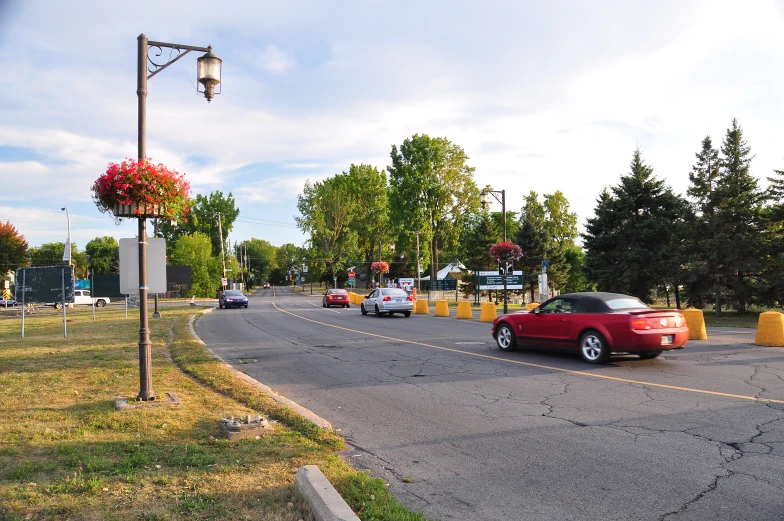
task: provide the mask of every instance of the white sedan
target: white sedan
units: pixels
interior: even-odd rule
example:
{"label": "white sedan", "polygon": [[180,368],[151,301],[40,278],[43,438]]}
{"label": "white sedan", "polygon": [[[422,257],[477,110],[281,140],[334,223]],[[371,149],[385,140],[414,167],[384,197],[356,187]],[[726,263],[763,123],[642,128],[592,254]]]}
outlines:
{"label": "white sedan", "polygon": [[369,312],[373,312],[378,318],[384,314],[392,315],[395,313],[402,313],[406,318],[410,316],[413,310],[414,299],[403,290],[396,288],[376,288],[367,296],[366,296],[361,304],[361,314],[366,316]]}

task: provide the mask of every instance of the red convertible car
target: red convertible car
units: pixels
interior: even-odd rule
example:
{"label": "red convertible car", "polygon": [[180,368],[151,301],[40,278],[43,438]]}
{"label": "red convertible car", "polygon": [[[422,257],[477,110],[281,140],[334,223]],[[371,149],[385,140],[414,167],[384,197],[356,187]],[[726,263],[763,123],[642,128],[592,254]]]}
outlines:
{"label": "red convertible car", "polygon": [[492,334],[502,352],[516,350],[519,345],[532,345],[579,349],[580,354],[587,363],[605,363],[612,353],[632,353],[644,359],[656,358],[665,350],[682,349],[688,341],[689,331],[682,313],[678,310],[662,310],[652,309],[635,297],[616,293],[586,292],[559,295],[546,301],[532,310],[498,316],[493,322]]}

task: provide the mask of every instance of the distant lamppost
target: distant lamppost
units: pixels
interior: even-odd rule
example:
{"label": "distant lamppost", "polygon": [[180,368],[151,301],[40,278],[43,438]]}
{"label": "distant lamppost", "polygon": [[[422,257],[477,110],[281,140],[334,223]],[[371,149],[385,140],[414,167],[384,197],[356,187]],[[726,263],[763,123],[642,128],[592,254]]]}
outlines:
{"label": "distant lamppost", "polygon": [[[505,190],[496,191],[492,190],[485,190],[483,189],[480,194],[480,202],[485,210],[489,208],[491,201],[489,196],[492,195],[496,200],[502,204],[503,236],[503,241],[507,243],[507,228],[505,202]],[[503,278],[504,282],[504,313],[508,313],[507,284],[507,279],[508,273],[504,272]]]}
{"label": "distant lamppost", "polygon": [[[211,46],[199,47],[170,43],[151,41],[144,34],[140,34],[137,39],[138,43],[137,62],[138,130],[138,161],[143,162],[146,158],[146,111],[147,83],[150,78],[192,51],[204,52],[205,54],[197,59],[197,80],[204,87],[201,91],[197,88],[197,93],[203,93],[209,103],[216,93],[215,88],[221,81],[221,60],[213,54]],[[138,217],[140,326],[139,333],[140,390],[136,400],[141,401],[155,400],[156,396],[152,388],[151,375],[152,371],[151,348],[148,314],[146,217],[161,217],[154,211],[126,217]],[[149,49],[156,49],[155,58],[162,56],[164,48],[169,49],[168,61],[160,63],[151,58],[148,53]]]}
{"label": "distant lamppost", "polygon": [[70,224],[70,220],[69,213],[67,207],[62,207],[61,210],[66,212],[67,220],[67,231],[68,229],[67,237],[67,241],[64,250],[63,261],[67,261],[70,266],[71,262],[71,243]]}

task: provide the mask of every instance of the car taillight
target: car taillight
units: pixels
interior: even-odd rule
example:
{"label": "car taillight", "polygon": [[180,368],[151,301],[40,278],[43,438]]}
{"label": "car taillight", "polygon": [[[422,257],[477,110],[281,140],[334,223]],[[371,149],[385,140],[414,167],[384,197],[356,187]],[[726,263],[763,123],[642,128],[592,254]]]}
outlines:
{"label": "car taillight", "polygon": [[407,296],[407,301],[412,301],[414,300],[412,296]]}
{"label": "car taillight", "polygon": [[385,296],[382,300],[386,302],[387,301],[391,301],[391,297],[389,296]]}
{"label": "car taillight", "polygon": [[646,330],[651,329],[651,326],[648,320],[649,319],[637,317],[632,319],[631,324],[633,330]]}

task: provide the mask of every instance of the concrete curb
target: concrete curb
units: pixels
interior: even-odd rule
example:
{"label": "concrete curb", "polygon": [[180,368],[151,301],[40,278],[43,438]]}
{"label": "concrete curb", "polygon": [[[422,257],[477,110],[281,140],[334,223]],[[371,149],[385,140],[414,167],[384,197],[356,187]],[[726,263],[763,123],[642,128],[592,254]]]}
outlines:
{"label": "concrete curb", "polygon": [[[267,386],[238,370],[224,360],[207,347],[195,331],[193,325],[197,315],[192,315],[189,321],[188,327],[194,339],[204,346],[210,354],[223,363],[234,375],[269,395],[272,399],[281,404],[293,409],[299,414],[320,427],[332,431],[333,429],[332,424],[304,407],[289,399],[281,396]],[[203,311],[206,313],[211,312],[214,308],[209,308]]]}
{"label": "concrete curb", "polygon": [[349,507],[316,465],[306,465],[298,469],[295,480],[297,488],[310,504],[312,513],[317,521],[360,521],[360,519]]}

